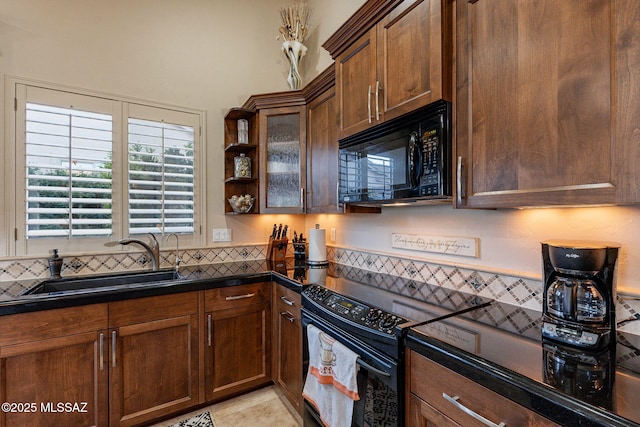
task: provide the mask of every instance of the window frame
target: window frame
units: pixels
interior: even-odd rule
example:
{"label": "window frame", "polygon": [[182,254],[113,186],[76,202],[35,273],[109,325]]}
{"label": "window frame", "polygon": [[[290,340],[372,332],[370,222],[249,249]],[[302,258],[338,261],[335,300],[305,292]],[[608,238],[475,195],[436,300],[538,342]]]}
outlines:
{"label": "window frame", "polygon": [[[178,123],[182,125],[194,125],[194,198],[193,202],[194,234],[178,234],[180,247],[196,247],[204,245],[206,215],[206,147],[203,123],[207,123],[204,110],[161,103],[106,93],[31,80],[7,75],[5,83],[5,110],[4,177],[5,185],[1,186],[0,197],[15,203],[4,203],[4,209],[0,209],[0,223],[4,225],[5,233],[0,233],[0,245],[4,246],[6,256],[34,256],[47,254],[55,247],[62,253],[109,253],[119,249],[126,251],[132,249],[117,244],[118,240],[129,236],[128,185],[128,118],[152,119],[160,116],[189,118],[191,123]],[[24,159],[25,139],[24,121],[27,91],[28,86],[58,93],[60,103],[68,95],[72,100],[75,96],[102,99],[112,104],[113,137],[112,150],[113,154],[112,179],[112,235],[101,237],[58,238],[54,237],[26,239],[26,197]],[[159,231],[156,236],[163,246],[165,235]],[[133,237],[146,239],[145,235],[136,235]],[[136,112],[136,116],[130,114],[131,110]],[[174,247],[170,240],[169,248]]]}

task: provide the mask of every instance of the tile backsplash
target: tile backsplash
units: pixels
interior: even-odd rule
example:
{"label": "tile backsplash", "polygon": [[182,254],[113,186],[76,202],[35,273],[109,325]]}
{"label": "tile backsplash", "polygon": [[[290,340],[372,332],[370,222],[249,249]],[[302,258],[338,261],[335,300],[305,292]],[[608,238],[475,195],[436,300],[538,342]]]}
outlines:
{"label": "tile backsplash", "polygon": [[[404,258],[387,254],[334,246],[327,246],[327,258],[332,262],[371,271],[410,279],[495,299],[500,301],[530,309],[541,311],[543,291],[541,280],[482,269],[439,264],[424,260]],[[150,260],[145,251],[132,251],[107,254],[69,255],[61,254],[64,258],[62,276],[82,275],[150,268]],[[266,259],[266,245],[242,245],[234,246],[201,248],[180,250],[181,265],[215,264],[225,262]],[[44,279],[49,277],[48,263],[46,258],[17,258],[0,260],[0,294],[9,286],[15,286],[16,281],[32,279]],[[631,319],[640,312],[640,301],[634,297],[619,296],[617,307],[617,319]],[[175,250],[161,251],[160,265],[163,269],[173,267],[175,260]],[[290,244],[288,256],[293,256],[292,249]],[[632,322],[631,328],[640,328]]]}

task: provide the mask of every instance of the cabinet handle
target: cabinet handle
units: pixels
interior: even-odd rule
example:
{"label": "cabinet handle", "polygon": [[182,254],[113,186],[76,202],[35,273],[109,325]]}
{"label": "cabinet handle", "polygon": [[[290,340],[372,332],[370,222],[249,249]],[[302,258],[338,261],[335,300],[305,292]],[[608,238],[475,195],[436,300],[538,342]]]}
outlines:
{"label": "cabinet handle", "polygon": [[116,347],[117,335],[116,331],[113,331],[112,334],[112,367],[116,368]]}
{"label": "cabinet handle", "polygon": [[487,426],[492,427],[503,427],[506,425],[504,421],[499,424],[496,424],[489,420],[483,417],[474,411],[468,408],[462,404],[458,401],[459,396],[452,397],[443,392],[442,396],[451,403],[459,409],[472,417]]}
{"label": "cabinet handle", "polygon": [[226,301],[230,301],[244,299],[250,298],[256,295],[254,294],[256,293],[252,293],[248,294],[233,296],[227,296],[225,299]]}
{"label": "cabinet handle", "polygon": [[340,211],[340,206],[339,191],[340,185],[339,180],[336,184],[336,209],[339,213]]}
{"label": "cabinet handle", "polygon": [[99,336],[99,370],[103,371],[104,367],[104,333],[100,333]]}
{"label": "cabinet handle", "polygon": [[300,203],[301,209],[304,213],[305,204],[304,197],[304,188],[300,188]]}
{"label": "cabinet handle", "polygon": [[212,345],[212,316],[210,313],[207,318],[208,336],[207,338],[208,342],[208,346],[211,347]]}
{"label": "cabinet handle", "polygon": [[295,319],[293,315],[287,311],[279,313],[285,318],[285,319],[292,323],[296,320]]}
{"label": "cabinet handle", "polygon": [[456,195],[457,203],[458,205],[462,205],[463,196],[462,191],[462,176],[463,160],[462,156],[458,156],[457,160],[456,177]]}
{"label": "cabinet handle", "polygon": [[367,98],[368,114],[368,123],[372,123],[372,119],[371,102],[371,93],[372,95],[371,89],[371,85],[369,85],[368,88]]}
{"label": "cabinet handle", "polygon": [[380,119],[379,99],[379,93],[382,89],[382,88],[379,83],[379,81],[376,81],[375,103],[376,115],[376,121],[379,121]]}
{"label": "cabinet handle", "polygon": [[286,304],[290,306],[293,306],[294,304],[294,302],[290,300],[283,296],[281,296],[280,299]]}

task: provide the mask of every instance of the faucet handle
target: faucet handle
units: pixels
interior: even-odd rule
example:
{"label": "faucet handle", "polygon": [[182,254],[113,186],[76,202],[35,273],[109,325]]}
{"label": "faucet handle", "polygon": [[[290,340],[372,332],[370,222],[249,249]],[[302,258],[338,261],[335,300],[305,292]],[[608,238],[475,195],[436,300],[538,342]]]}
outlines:
{"label": "faucet handle", "polygon": [[152,243],[152,247],[154,248],[158,247],[159,244],[154,234],[152,233],[148,233],[151,237],[153,241]]}

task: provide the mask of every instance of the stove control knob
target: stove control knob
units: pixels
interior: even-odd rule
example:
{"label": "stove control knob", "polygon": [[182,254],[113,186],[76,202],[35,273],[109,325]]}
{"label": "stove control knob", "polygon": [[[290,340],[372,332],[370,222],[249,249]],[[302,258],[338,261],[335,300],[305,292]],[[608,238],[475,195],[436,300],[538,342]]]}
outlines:
{"label": "stove control knob", "polygon": [[393,327],[398,323],[398,319],[396,316],[392,315],[388,315],[379,323],[381,323],[381,327],[388,329]]}
{"label": "stove control knob", "polygon": [[371,310],[370,310],[367,316],[367,320],[373,322],[379,319],[382,314],[382,311],[378,309],[373,309]]}

